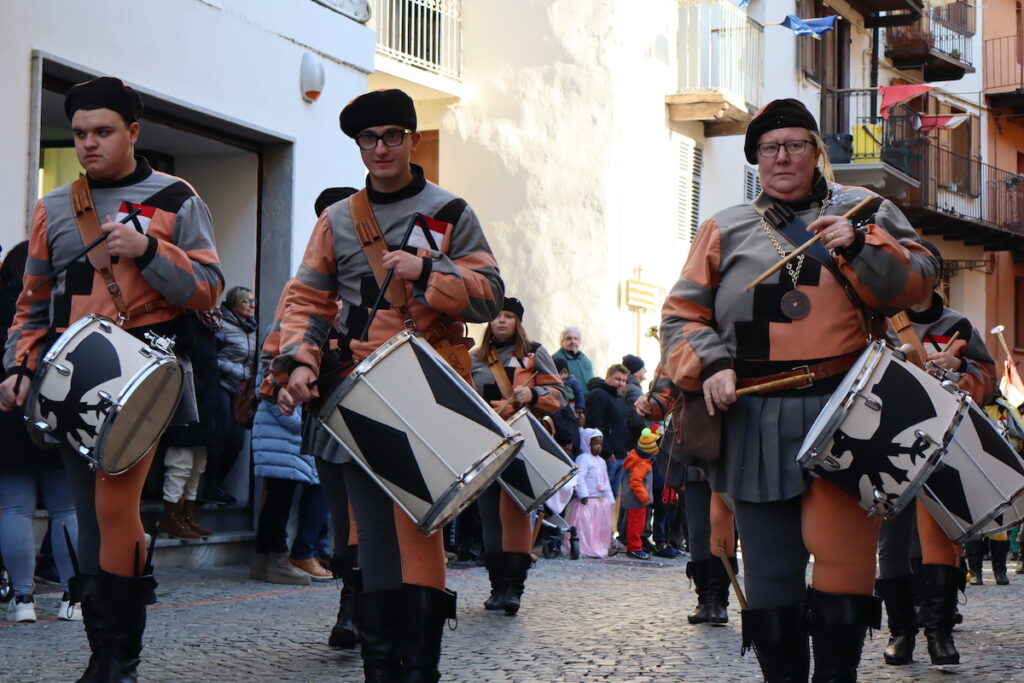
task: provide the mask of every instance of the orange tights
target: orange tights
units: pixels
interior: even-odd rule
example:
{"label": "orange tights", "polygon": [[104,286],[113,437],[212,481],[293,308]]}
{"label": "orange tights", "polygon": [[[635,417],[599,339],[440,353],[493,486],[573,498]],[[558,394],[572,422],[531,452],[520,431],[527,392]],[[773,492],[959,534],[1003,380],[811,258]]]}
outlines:
{"label": "orange tights", "polygon": [[806,548],[814,557],[812,584],[815,589],[822,592],[842,594],[873,595],[875,579],[875,561],[882,518],[869,517],[854,498],[824,479],[813,479],[802,497],[802,533]]}
{"label": "orange tights", "polygon": [[711,552],[712,556],[719,556],[722,549],[726,550],[726,555],[731,556],[736,554],[734,516],[733,512],[717,492],[711,492],[710,518],[711,526]]}
{"label": "orange tights", "polygon": [[532,549],[533,533],[530,516],[524,513],[503,488],[500,492],[499,513],[502,530],[502,552],[530,553]]}
{"label": "orange tights", "polygon": [[126,472],[116,475],[97,473],[95,487],[95,507],[100,537],[99,564],[101,569],[111,574],[126,577],[134,577],[140,574],[145,564],[147,549],[145,534],[139,512],[142,489],[151,466],[156,448],[155,445],[136,465]]}
{"label": "orange tights", "polygon": [[951,566],[959,566],[959,546],[951,541],[920,500],[916,500],[916,519],[922,554],[922,564],[935,564]]}
{"label": "orange tights", "polygon": [[436,533],[429,537],[424,535],[406,513],[395,504],[393,512],[402,565],[402,583],[432,587],[441,590],[445,585],[446,561],[443,544],[443,533]]}

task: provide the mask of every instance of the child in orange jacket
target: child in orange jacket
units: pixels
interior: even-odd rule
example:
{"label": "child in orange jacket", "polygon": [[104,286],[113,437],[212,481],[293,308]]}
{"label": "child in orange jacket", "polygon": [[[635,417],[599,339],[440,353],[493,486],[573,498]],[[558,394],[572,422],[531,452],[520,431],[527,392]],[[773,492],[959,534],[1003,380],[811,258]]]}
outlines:
{"label": "child in orange jacket", "polygon": [[642,536],[646,520],[647,507],[652,501],[653,457],[657,454],[659,449],[657,436],[648,428],[644,428],[634,449],[629,452],[624,462],[624,468],[628,476],[624,481],[621,493],[621,505],[626,512],[627,555],[636,559],[648,560],[651,556],[643,550]]}

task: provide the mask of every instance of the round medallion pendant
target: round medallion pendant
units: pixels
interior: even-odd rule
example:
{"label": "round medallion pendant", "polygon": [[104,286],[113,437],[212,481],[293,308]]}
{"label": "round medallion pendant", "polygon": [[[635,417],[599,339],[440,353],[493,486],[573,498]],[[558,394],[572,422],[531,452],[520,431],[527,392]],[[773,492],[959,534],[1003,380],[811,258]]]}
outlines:
{"label": "round medallion pendant", "polygon": [[784,315],[792,320],[796,320],[804,318],[809,312],[810,306],[810,301],[807,295],[797,290],[792,290],[783,295],[781,302],[781,310]]}

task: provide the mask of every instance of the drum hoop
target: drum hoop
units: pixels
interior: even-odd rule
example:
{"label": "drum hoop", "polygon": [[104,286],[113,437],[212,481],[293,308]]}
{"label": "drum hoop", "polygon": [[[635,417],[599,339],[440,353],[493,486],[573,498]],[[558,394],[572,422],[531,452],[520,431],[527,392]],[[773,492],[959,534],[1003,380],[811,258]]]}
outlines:
{"label": "drum hoop", "polygon": [[356,366],[341,382],[326,399],[317,414],[317,418],[323,425],[331,415],[333,411],[356,385],[356,381],[366,374],[401,345],[412,341],[414,334],[407,330],[403,330],[384,342],[359,362]]}
{"label": "drum hoop", "polygon": [[136,465],[160,439],[173,418],[185,387],[185,381],[180,382],[175,407],[170,410],[163,426],[156,433],[155,437],[137,457],[133,459],[129,465],[116,471],[110,470],[102,466],[102,458],[95,455],[102,452],[117,417],[121,415],[121,410],[134,393],[139,390],[143,382],[158,369],[165,365],[172,363],[178,366],[179,376],[184,372],[176,358],[167,354],[161,357],[155,357],[152,362],[136,372],[119,395],[116,407],[109,412],[98,430],[91,460],[97,463],[97,467],[105,473],[114,476],[124,473]]}
{"label": "drum hoop", "polygon": [[[569,473],[561,478],[542,493],[537,496],[531,504],[525,506],[520,499],[520,492],[505,482],[501,475],[498,476],[498,482],[525,514],[531,514],[538,509],[552,496],[568,482],[578,471],[576,465],[566,457],[563,462],[571,467]],[[511,428],[514,422],[525,417],[531,429],[533,429],[531,419],[536,420],[528,408],[521,408],[507,420]],[[516,457],[521,458],[529,464],[532,462],[524,454],[521,448]]]}

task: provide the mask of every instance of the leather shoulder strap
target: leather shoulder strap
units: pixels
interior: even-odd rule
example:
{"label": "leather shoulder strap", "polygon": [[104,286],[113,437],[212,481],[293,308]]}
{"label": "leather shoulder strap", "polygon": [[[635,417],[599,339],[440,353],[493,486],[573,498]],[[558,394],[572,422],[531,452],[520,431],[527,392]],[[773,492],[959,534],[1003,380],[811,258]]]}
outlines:
{"label": "leather shoulder strap", "polygon": [[501,362],[498,354],[493,347],[488,352],[488,360],[489,368],[501,393],[502,397],[506,399],[512,395],[513,387],[504,366]]}
{"label": "leather shoulder strap", "polygon": [[[388,248],[369,201],[365,188],[350,196],[349,205],[356,235],[366,255],[378,285],[382,286],[387,272],[383,265],[383,257]],[[385,297],[392,306],[405,307],[407,302],[404,285],[398,279],[393,279],[385,293]]]}
{"label": "leather shoulder strap", "polygon": [[908,315],[904,310],[890,317],[889,320],[899,340],[901,345],[908,344],[911,346],[911,351],[908,355],[908,359],[913,363],[919,367],[923,367],[926,359],[927,355],[922,342],[913,327]]}
{"label": "leather shoulder strap", "polygon": [[[101,236],[100,222],[89,190],[87,178],[83,176],[72,183],[71,190],[72,206],[84,245],[90,244]],[[101,242],[87,253],[87,257],[92,265],[102,276],[121,318],[120,323],[126,322],[131,316],[131,312],[127,310],[120,289],[113,276],[110,256],[105,242]]]}

